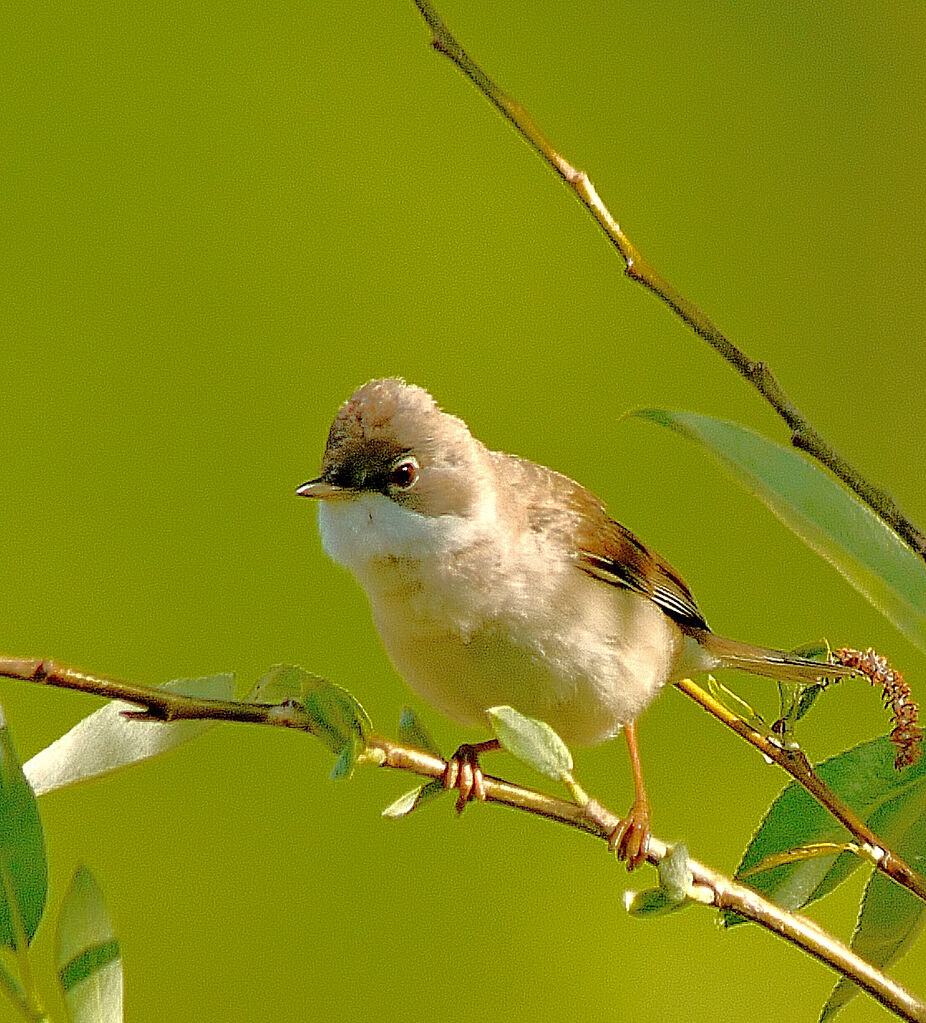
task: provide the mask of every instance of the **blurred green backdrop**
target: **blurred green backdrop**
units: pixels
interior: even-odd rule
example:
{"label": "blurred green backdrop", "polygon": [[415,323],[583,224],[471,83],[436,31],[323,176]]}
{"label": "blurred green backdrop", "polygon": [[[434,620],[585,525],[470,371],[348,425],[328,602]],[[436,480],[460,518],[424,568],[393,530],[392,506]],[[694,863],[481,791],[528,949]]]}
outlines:
{"label": "blurred green backdrop", "polygon": [[[248,683],[275,661],[298,662],[351,688],[386,732],[409,697],[380,650],[360,590],[321,554],[312,510],[292,489],[315,473],[332,413],[355,386],[374,375],[398,374],[425,385],[485,441],[569,472],[607,498],[612,512],[677,565],[718,632],[784,647],[819,637],[883,650],[924,698],[923,659],[825,564],[677,437],[619,415],[635,405],[679,407],[731,418],[784,440],[783,427],[739,379],[653,299],[620,278],[620,263],[578,205],[429,42],[413,3],[146,3],[11,1],[0,16],[3,200],[0,429],[3,616],[0,647],[146,683],[231,669]],[[87,861],[103,883],[124,949],[129,1021],[510,1018],[813,1020],[834,981],[825,969],[754,928],[723,935],[701,911],[642,925],[623,914],[621,890],[653,883],[616,869],[599,844],[522,816],[475,806],[460,821],[443,805],[396,825],[378,817],[410,780],[367,771],[348,785],[329,782],[330,757],[303,736],[229,725],[162,761],[44,800],[55,910],[76,862]],[[633,241],[752,355],[766,359],[819,428],[924,524],[923,168],[924,14],[917,4],[536,3],[442,0],[441,11],[467,47],[592,179]],[[658,834],[729,872],[783,778],[673,690],[646,714],[641,734]],[[81,696],[4,682],[0,694],[25,758],[98,704]],[[804,739],[821,758],[886,728],[875,693],[845,685],[816,709]],[[617,744],[578,754],[581,781],[619,810],[631,800],[625,751]],[[862,878],[818,907],[822,923],[848,938]],[[925,994],[926,946],[921,942],[895,974]],[[470,736],[418,706],[447,750]],[[738,691],[771,711],[770,685],[740,677]],[[862,997],[845,1014],[847,1022],[888,1018]],[[489,769],[537,782],[502,757]]]}

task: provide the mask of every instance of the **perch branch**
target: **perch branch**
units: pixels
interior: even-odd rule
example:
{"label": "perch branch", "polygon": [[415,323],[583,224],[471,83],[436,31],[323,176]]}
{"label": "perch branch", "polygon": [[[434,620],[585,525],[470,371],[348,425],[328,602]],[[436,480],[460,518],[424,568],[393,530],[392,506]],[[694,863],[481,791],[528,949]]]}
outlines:
{"label": "perch branch", "polygon": [[433,48],[448,57],[508,121],[575,194],[598,224],[625,264],[626,275],[648,289],[667,305],[699,336],[718,352],[735,370],[751,384],[785,422],[791,432],[791,443],[822,464],[844,483],[926,562],[926,535],[907,517],[887,492],[868,480],[826,441],[792,402],[766,364],[752,359],[730,341],[704,313],[665,279],[630,241],[601,199],[587,175],[568,162],[545,136],[531,115],[512,97],[497,85],[466,52],[449,30],[430,0],[413,0],[431,30]]}
{"label": "perch branch", "polygon": [[[901,986],[806,918],[784,911],[750,889],[691,859],[692,885],[709,895],[704,901],[722,910],[731,910],[788,941],[860,986],[898,1017],[916,1023],[926,1023],[926,1006]],[[234,721],[306,729],[310,718],[296,703],[256,704],[194,697],[106,678],[42,660],[0,657],[0,676],[69,689],[137,704],[144,717],[160,721],[203,720]],[[486,800],[562,823],[607,841],[621,819],[596,802],[594,815],[576,804],[486,775],[484,779]],[[382,766],[434,779],[443,777],[448,764],[440,757],[373,736],[368,744]],[[666,857],[671,847],[653,837],[646,857],[654,866]]]}

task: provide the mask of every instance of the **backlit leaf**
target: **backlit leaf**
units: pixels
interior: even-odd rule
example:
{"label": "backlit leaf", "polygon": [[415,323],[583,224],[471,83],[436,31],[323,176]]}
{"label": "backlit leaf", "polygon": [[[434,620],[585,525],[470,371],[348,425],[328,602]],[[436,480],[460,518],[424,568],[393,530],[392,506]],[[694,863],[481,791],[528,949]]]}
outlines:
{"label": "backlit leaf", "polygon": [[381,812],[382,816],[391,819],[400,819],[405,817],[415,810],[431,802],[448,791],[439,778],[406,793]]}
{"label": "backlit leaf", "polygon": [[44,835],[35,797],[23,773],[5,718],[0,709],[0,944],[17,948],[20,927],[27,941],[31,941],[42,917],[47,896],[47,866]]}
{"label": "backlit leaf", "polygon": [[686,900],[676,900],[671,898],[662,887],[631,892],[626,892],[624,900],[625,908],[629,915],[641,919],[665,915],[686,907],[690,902]]}
{"label": "backlit leaf", "polygon": [[330,775],[335,779],[345,779],[351,776],[358,757],[365,749],[372,727],[369,717],[358,701],[345,689],[305,672],[305,678],[301,700],[304,708],[310,719],[310,731],[322,740],[338,758]]}
{"label": "backlit leaf", "polygon": [[692,904],[689,894],[691,890],[692,878],[687,847],[684,843],[677,843],[658,865],[660,888],[625,893],[625,908],[630,915],[639,918],[645,918],[664,915]]}
{"label": "backlit leaf", "polygon": [[834,477],[796,450],[779,445],[741,426],[693,413],[655,409],[635,410],[635,416],[666,426],[696,443],[717,459],[733,478],[762,501],[789,528],[830,563],[913,643],[926,651],[926,565],[882,520]]}
{"label": "backlit leaf", "polygon": [[[124,716],[123,711],[137,710],[138,706],[120,701],[113,701],[80,721],[70,730],[27,762],[22,769],[37,795],[101,776],[168,752],[198,737],[217,725],[214,721],[153,722],[133,720]],[[195,679],[178,679],[165,683],[162,688],[186,695],[204,698],[231,699],[234,693],[234,676],[229,673]]]}
{"label": "backlit leaf", "polygon": [[[863,898],[859,919],[851,946],[862,958],[878,967],[887,968],[906,952],[926,923],[926,903],[881,873],[877,872],[870,879]],[[920,799],[916,807],[918,811],[909,827],[896,843],[896,852],[908,862],[922,861],[926,852],[926,800]],[[858,993],[859,987],[843,977],[837,984],[822,1012],[821,1023],[827,1023]]]}
{"label": "backlit leaf", "polygon": [[398,729],[398,737],[400,742],[412,748],[431,753],[439,757],[444,756],[425,726],[412,708],[404,707],[401,714]]}
{"label": "backlit leaf", "polygon": [[245,698],[248,702],[267,704],[276,704],[291,700],[297,700],[301,698],[308,677],[320,682],[321,679],[296,666],[281,664],[274,666],[263,676],[258,681]]}
{"label": "backlit leaf", "polygon": [[[816,770],[821,779],[889,844],[894,844],[910,825],[910,819],[926,794],[926,758],[898,772],[894,766],[895,749],[888,738],[882,737],[852,748],[818,765]],[[796,848],[829,842],[844,843],[850,839],[849,832],[797,783],[790,783],[774,802],[748,847],[735,875],[737,879],[769,857]],[[830,892],[856,869],[862,861],[854,855],[835,852],[831,855],[810,858],[749,875],[746,882],[785,909],[796,910]],[[742,918],[728,912],[723,918],[726,925],[743,922]]]}
{"label": "backlit leaf", "polygon": [[509,706],[500,706],[488,709],[489,717],[497,737],[505,749],[537,770],[551,778],[559,780],[570,774],[573,766],[571,754],[563,741],[549,725],[542,721],[524,716]]}
{"label": "backlit leaf", "polygon": [[60,985],[71,1023],[121,1023],[123,1016],[123,971],[118,941],[100,887],[87,867],[80,866],[76,872],[62,904],[59,916],[55,944],[55,960]]}

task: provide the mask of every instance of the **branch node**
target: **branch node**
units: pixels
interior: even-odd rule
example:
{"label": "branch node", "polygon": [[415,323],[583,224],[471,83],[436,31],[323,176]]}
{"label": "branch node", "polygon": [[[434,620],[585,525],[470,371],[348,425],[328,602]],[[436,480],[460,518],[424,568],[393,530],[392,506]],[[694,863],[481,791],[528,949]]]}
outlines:
{"label": "branch node", "polygon": [[790,440],[792,445],[795,449],[814,454],[814,449],[812,439],[808,437],[805,431],[801,429],[797,429],[792,432]]}
{"label": "branch node", "polygon": [[885,858],[887,854],[883,848],[866,842],[861,845],[861,850],[871,861],[877,865],[881,863]]}
{"label": "branch node", "polygon": [[745,370],[745,375],[750,382],[755,386],[761,390],[768,381],[770,373],[767,363],[761,360],[751,360],[747,359]]}

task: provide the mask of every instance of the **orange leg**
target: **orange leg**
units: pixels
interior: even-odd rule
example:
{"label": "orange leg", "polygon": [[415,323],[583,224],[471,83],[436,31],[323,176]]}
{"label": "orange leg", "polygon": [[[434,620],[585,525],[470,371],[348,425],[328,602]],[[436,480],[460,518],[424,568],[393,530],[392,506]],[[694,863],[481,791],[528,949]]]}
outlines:
{"label": "orange leg", "polygon": [[480,754],[500,749],[501,745],[497,738],[474,744],[465,744],[459,747],[453,757],[448,760],[443,779],[445,789],[459,789],[459,796],[456,803],[456,811],[461,814],[467,803],[475,799],[482,801],[486,799],[483,783],[483,774],[479,762]]}
{"label": "orange leg", "polygon": [[650,808],[643,780],[635,724],[629,724],[624,730],[630,757],[635,789],[635,802],[618,827],[610,834],[609,847],[619,858],[627,861],[628,870],[632,870],[645,862],[650,834]]}

